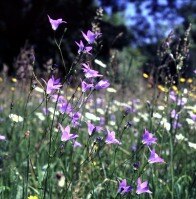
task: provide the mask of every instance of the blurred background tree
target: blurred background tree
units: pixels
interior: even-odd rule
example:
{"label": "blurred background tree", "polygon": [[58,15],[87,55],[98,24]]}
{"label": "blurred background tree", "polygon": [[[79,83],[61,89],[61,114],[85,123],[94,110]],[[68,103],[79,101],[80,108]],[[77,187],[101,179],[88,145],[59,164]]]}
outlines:
{"label": "blurred background tree", "polygon": [[[134,56],[136,50],[138,55],[142,55],[142,62],[135,64],[139,67],[151,61],[156,61],[156,56],[157,47],[161,40],[168,35],[171,30],[175,28],[176,34],[181,35],[191,22],[192,23],[191,40],[191,54],[195,54],[195,17],[196,1],[188,0],[98,0],[55,0],[44,0],[40,1],[32,0],[20,0],[16,1],[8,0],[0,0],[0,68],[4,62],[9,66],[11,74],[13,71],[13,64],[22,47],[26,44],[34,47],[37,67],[41,68],[51,57],[56,64],[60,64],[60,59],[53,41],[53,32],[48,21],[47,14],[54,18],[62,18],[69,23],[66,24],[67,30],[63,42],[62,49],[67,66],[71,63],[77,53],[77,48],[74,41],[81,39],[81,30],[85,31],[91,28],[91,23],[94,19],[97,8],[101,6],[104,10],[104,14],[103,18],[100,22],[101,30],[103,34],[102,43],[103,47],[99,54],[103,61],[108,62],[111,54],[111,49],[116,49],[126,53],[130,53],[130,56]],[[191,71],[195,63],[195,59],[192,55],[191,62]],[[64,27],[62,25],[57,33],[62,31]]]}

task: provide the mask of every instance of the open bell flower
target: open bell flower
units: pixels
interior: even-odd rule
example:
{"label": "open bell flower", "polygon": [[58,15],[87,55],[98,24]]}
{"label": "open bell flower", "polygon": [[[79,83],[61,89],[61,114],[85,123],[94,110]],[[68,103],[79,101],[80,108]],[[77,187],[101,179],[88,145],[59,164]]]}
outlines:
{"label": "open bell flower", "polygon": [[82,147],[82,144],[78,142],[75,140],[73,142],[73,147],[76,148]]}
{"label": "open bell flower", "polygon": [[59,124],[59,126],[61,130],[62,134],[61,137],[61,141],[65,142],[66,141],[74,139],[78,137],[79,136],[75,134],[71,134],[70,131],[70,126],[68,126],[64,128],[60,125],[62,124]]}
{"label": "open bell flower", "polygon": [[78,50],[78,54],[82,53],[80,52],[91,54],[90,52],[92,49],[92,47],[90,46],[84,46],[83,42],[82,41],[81,39],[80,42],[81,43],[75,42],[79,48]]}
{"label": "open bell flower", "polygon": [[87,122],[88,130],[88,134],[91,136],[93,133],[98,132],[102,130],[102,127],[98,126],[96,126],[90,122]]}
{"label": "open bell flower", "polygon": [[127,185],[126,179],[125,179],[120,182],[119,183],[118,193],[120,193],[122,195],[127,193],[131,191],[132,189],[132,187]]}
{"label": "open bell flower", "polygon": [[92,90],[90,89],[94,87],[93,84],[89,84],[84,81],[81,82],[82,91],[83,93],[89,90]]}
{"label": "open bell flower", "polygon": [[108,133],[106,138],[106,142],[105,140],[106,144],[116,144],[120,145],[122,143],[120,141],[115,138],[115,132],[113,131],[109,131],[107,128],[107,133]]}
{"label": "open bell flower", "polygon": [[152,136],[154,135],[153,134],[149,132],[149,131],[145,129],[142,139],[142,143],[148,146],[153,145],[151,144],[156,144],[157,142],[157,138]]}
{"label": "open bell flower", "polygon": [[48,94],[52,94],[55,90],[59,90],[62,85],[60,83],[60,79],[55,79],[53,75],[48,81],[46,84],[45,80],[43,80],[47,86],[46,89],[46,93]]}
{"label": "open bell flower", "polygon": [[88,63],[85,64],[84,62],[82,65],[82,69],[85,74],[86,79],[87,78],[91,78],[100,77],[103,76],[99,74],[98,71],[91,69]]}
{"label": "open bell flower", "polygon": [[137,194],[148,193],[153,193],[149,190],[148,186],[148,182],[147,181],[143,182],[142,183],[140,176],[137,181],[137,188],[136,192]]}
{"label": "open bell flower", "polygon": [[95,85],[95,89],[98,90],[105,89],[109,87],[110,86],[110,82],[109,84],[108,80],[101,80]]}
{"label": "open bell flower", "polygon": [[54,20],[53,18],[52,20],[48,14],[48,18],[50,23],[53,30],[56,31],[60,24],[64,23],[68,23],[64,21],[61,19],[62,18]]}
{"label": "open bell flower", "polygon": [[150,164],[157,163],[165,163],[165,161],[156,154],[154,148],[151,152],[150,156],[148,160],[148,161]]}
{"label": "open bell flower", "polygon": [[101,35],[101,33],[93,33],[92,31],[88,30],[86,34],[83,32],[82,33],[82,34],[86,41],[90,44],[94,43],[97,38],[97,37]]}

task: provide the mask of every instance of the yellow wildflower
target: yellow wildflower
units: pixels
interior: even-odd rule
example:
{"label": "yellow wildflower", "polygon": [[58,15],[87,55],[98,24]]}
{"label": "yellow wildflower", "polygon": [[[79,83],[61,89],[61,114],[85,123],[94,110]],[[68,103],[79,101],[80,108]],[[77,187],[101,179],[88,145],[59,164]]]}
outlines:
{"label": "yellow wildflower", "polygon": [[144,73],[143,72],[143,77],[146,78],[150,77],[147,75],[149,74]]}
{"label": "yellow wildflower", "polygon": [[184,83],[186,80],[185,78],[180,78],[180,82]]}
{"label": "yellow wildflower", "polygon": [[40,199],[36,196],[32,196],[32,195],[27,198],[29,199]]}
{"label": "yellow wildflower", "polygon": [[11,80],[14,84],[15,82],[16,84],[17,80],[16,78],[12,78]]}
{"label": "yellow wildflower", "polygon": [[187,80],[188,83],[192,83],[193,81],[193,79],[189,78]]}

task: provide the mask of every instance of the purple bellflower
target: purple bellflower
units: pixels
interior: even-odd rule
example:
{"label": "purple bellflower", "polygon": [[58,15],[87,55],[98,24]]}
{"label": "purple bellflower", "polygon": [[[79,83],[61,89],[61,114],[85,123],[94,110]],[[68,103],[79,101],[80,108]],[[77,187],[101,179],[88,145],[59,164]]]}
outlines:
{"label": "purple bellflower", "polygon": [[58,105],[57,105],[59,109],[59,110],[62,114],[67,113],[65,114],[71,115],[72,114],[72,110],[73,110],[70,103],[66,102],[62,103],[58,103]]}
{"label": "purple bellflower", "polygon": [[43,109],[42,107],[42,111],[44,115],[49,115],[49,113],[50,113],[48,109],[44,107]]}
{"label": "purple bellflower", "polygon": [[62,85],[60,83],[60,79],[55,79],[53,75],[48,81],[47,83],[44,81],[46,80],[42,80],[46,83],[47,86],[46,91],[47,94],[52,94],[55,90],[59,90]]}
{"label": "purple bellflower", "polygon": [[107,128],[107,133],[108,133],[106,138],[106,142],[105,140],[106,144],[116,144],[120,145],[122,143],[120,141],[115,138],[115,132],[113,131],[110,132]]}
{"label": "purple bellflower", "polygon": [[66,141],[77,138],[79,136],[75,134],[70,134],[70,126],[68,126],[64,128],[60,125],[62,124],[59,124],[59,126],[62,132],[61,139],[61,141]]}
{"label": "purple bellflower", "polygon": [[83,68],[82,69],[85,74],[85,77],[88,78],[100,77],[103,76],[99,74],[98,71],[94,70],[91,69],[89,65],[89,64],[82,63],[84,64],[82,64]]}
{"label": "purple bellflower", "polygon": [[81,82],[82,91],[83,93],[89,90],[94,87],[93,84],[89,84],[84,81]]}
{"label": "purple bellflower", "polygon": [[176,93],[173,91],[172,90],[169,94],[170,99],[175,102],[177,99]]}
{"label": "purple bellflower", "polygon": [[75,42],[79,48],[78,50],[78,54],[82,53],[80,52],[91,54],[90,52],[92,49],[92,47],[91,46],[87,46],[85,47],[81,39],[80,42],[81,43]]}
{"label": "purple bellflower", "polygon": [[131,191],[132,189],[132,187],[131,186],[127,186],[127,183],[125,178],[124,180],[123,180],[120,182],[119,183],[118,193],[122,194],[122,195]]}
{"label": "purple bellflower", "polygon": [[65,100],[64,96],[56,94],[55,94],[53,95],[52,96],[52,100],[55,104],[58,100],[58,103],[63,103],[67,101]]}
{"label": "purple bellflower", "polygon": [[94,43],[98,36],[102,34],[100,33],[93,33],[92,31],[88,30],[86,35],[83,31],[82,34],[86,41],[90,44]]}
{"label": "purple bellflower", "polygon": [[52,99],[55,103],[58,99],[57,106],[59,110],[62,114],[67,113],[69,116],[72,112],[72,109],[71,104],[67,102],[67,101],[63,96],[53,95],[52,94]]}
{"label": "purple bellflower", "polygon": [[148,160],[148,161],[150,164],[157,163],[165,163],[163,159],[161,158],[156,154],[154,148],[151,152],[150,156]]}
{"label": "purple bellflower", "polygon": [[79,120],[81,116],[82,115],[78,112],[74,113],[72,116],[72,120],[71,121],[73,126],[75,127],[79,125]]}
{"label": "purple bellflower", "polygon": [[147,181],[143,182],[142,183],[141,178],[138,178],[137,183],[137,188],[136,192],[137,194],[148,193],[153,193],[149,190],[148,186],[148,182]]}
{"label": "purple bellflower", "polygon": [[156,144],[157,142],[156,143],[157,139],[158,138],[153,137],[153,134],[149,132],[149,131],[145,129],[142,139],[142,143],[148,146],[153,145],[151,144]]}
{"label": "purple bellflower", "polygon": [[49,14],[48,17],[50,23],[53,30],[56,31],[58,27],[61,23],[68,23],[64,21],[61,19],[62,18],[55,20],[50,18]]}
{"label": "purple bellflower", "polygon": [[174,120],[173,124],[172,125],[174,129],[176,129],[182,127],[182,126],[181,122],[180,124],[178,120]]}
{"label": "purple bellflower", "polygon": [[171,112],[171,118],[173,118],[177,120],[179,115],[174,108]]}
{"label": "purple bellflower", "polygon": [[195,121],[196,121],[196,114],[195,114],[191,112],[189,114],[192,120]]}
{"label": "purple bellflower", "polygon": [[102,127],[93,125],[91,122],[89,122],[87,123],[88,129],[88,134],[91,136],[93,133],[98,132],[102,130]]}
{"label": "purple bellflower", "polygon": [[5,141],[6,139],[7,138],[3,135],[0,135],[0,141]]}
{"label": "purple bellflower", "polygon": [[78,142],[75,140],[73,142],[73,147],[76,148],[82,147],[82,144]]}
{"label": "purple bellflower", "polygon": [[187,102],[187,98],[183,98],[185,97],[178,99],[177,101],[177,105],[180,106],[184,106]]}
{"label": "purple bellflower", "polygon": [[98,90],[104,89],[110,86],[110,82],[109,84],[108,80],[101,80],[95,85],[95,89]]}

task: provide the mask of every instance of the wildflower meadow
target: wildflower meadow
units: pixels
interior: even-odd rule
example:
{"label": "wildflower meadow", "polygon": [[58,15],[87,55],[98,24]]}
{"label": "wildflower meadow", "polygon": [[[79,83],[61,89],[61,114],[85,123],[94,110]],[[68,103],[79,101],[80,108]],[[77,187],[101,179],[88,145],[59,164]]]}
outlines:
{"label": "wildflower meadow", "polygon": [[[190,26],[184,33],[183,38],[175,49],[171,52],[173,37],[172,32],[160,43],[161,49],[156,55],[160,60],[169,52],[168,62],[155,70],[154,75],[139,71],[133,79],[131,72],[122,69],[118,74],[111,68],[115,63],[115,54],[107,64],[99,59],[99,48],[105,48],[100,44],[105,33],[98,28],[90,27],[81,31],[73,44],[76,50],[74,61],[70,66],[66,66],[62,46],[68,30],[69,21],[61,18],[57,19],[47,15],[47,24],[54,35],[53,41],[54,47],[61,59],[61,67],[52,63],[46,72],[41,73],[35,70],[36,56],[30,52],[29,60],[30,70],[27,66],[22,74],[27,78],[19,78],[19,76],[8,76],[4,69],[0,74],[0,198],[5,199],[90,199],[134,198],[139,199],[149,198],[154,199],[196,199],[196,129],[195,82],[194,77],[186,78],[182,77],[182,71],[187,70],[184,61],[188,55]],[[167,74],[167,64],[174,60],[176,72],[174,77]],[[126,65],[127,58],[121,58],[121,63]],[[117,77],[119,81],[114,81]]]}

